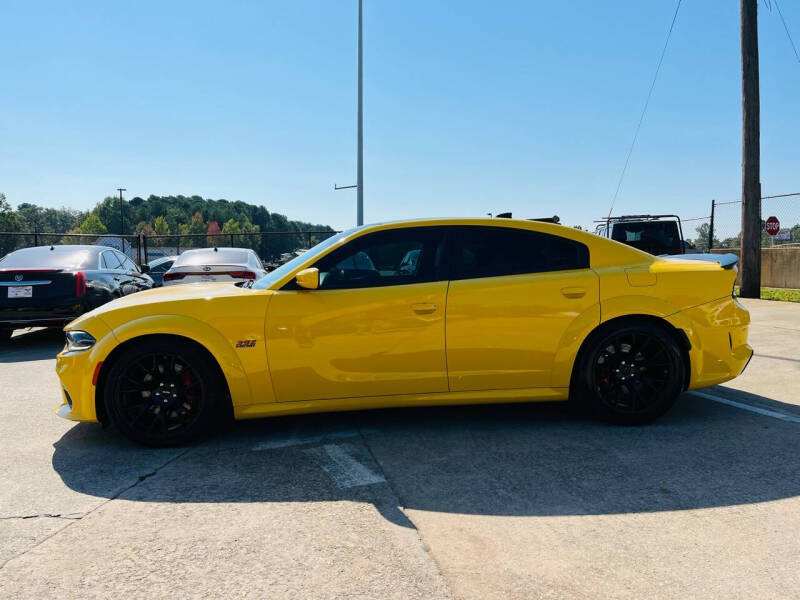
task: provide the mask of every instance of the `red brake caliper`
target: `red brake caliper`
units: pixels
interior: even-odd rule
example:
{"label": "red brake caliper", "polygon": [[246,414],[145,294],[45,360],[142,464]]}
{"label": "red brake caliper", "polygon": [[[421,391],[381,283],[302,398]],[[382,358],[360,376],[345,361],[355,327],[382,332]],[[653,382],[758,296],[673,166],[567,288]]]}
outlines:
{"label": "red brake caliper", "polygon": [[[188,388],[194,383],[194,379],[190,371],[185,371],[182,376],[182,384],[184,387],[184,389]],[[185,398],[190,405],[194,404],[196,400],[194,396],[186,392]]]}

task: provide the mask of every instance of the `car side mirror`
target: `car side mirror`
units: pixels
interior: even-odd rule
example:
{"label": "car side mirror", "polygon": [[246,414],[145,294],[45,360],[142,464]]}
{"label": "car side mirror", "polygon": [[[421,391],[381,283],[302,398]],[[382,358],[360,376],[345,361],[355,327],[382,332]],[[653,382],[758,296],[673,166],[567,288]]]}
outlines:
{"label": "car side mirror", "polygon": [[150,268],[149,265],[145,264],[139,266],[139,269],[142,274],[147,274],[150,272]]}
{"label": "car side mirror", "polygon": [[319,286],[319,270],[316,268],[307,268],[297,273],[295,279],[298,286],[307,289],[317,289]]}

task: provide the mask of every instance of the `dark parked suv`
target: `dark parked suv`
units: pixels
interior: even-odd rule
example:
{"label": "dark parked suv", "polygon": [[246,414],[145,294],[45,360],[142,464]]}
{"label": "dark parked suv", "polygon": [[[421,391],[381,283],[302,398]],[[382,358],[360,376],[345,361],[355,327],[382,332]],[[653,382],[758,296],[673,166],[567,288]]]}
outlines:
{"label": "dark parked suv", "polygon": [[681,223],[678,215],[631,215],[630,216],[610,217],[600,221],[595,230],[597,234],[631,246],[654,255],[667,255],[684,254],[686,245],[683,240]]}
{"label": "dark parked suv", "polygon": [[87,245],[65,245],[28,248],[15,251],[0,259],[0,341],[10,338],[13,329],[34,326],[62,326],[81,314],[118,297],[152,287],[153,281],[146,273],[147,267],[140,268],[127,256],[113,248]]}

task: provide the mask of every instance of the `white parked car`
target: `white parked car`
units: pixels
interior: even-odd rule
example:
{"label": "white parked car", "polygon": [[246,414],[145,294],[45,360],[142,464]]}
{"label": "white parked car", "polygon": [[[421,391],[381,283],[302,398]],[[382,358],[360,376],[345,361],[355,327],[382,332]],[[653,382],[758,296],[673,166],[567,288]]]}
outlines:
{"label": "white parked car", "polygon": [[188,283],[209,282],[242,282],[250,280],[257,280],[267,274],[257,254],[253,250],[240,248],[205,248],[203,249],[187,250],[176,259],[172,266],[163,276],[163,286]]}

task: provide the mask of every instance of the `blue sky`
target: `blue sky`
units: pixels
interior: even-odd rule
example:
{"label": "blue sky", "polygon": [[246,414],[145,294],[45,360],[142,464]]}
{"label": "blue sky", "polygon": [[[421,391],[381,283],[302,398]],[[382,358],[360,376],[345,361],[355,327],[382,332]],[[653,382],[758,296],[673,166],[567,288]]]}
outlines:
{"label": "blue sky", "polygon": [[[356,1],[228,2],[6,2],[1,5],[0,66],[0,189],[13,205],[26,202],[86,209],[122,185],[128,196],[183,194],[252,202],[296,218],[344,228],[355,223],[355,192],[331,189],[355,181]],[[675,6],[674,0],[540,2],[406,1],[365,0],[365,217],[367,222],[422,216],[478,216],[510,209],[517,216],[560,215],[566,224],[585,224],[606,214]],[[732,200],[740,197],[741,123],[738,1],[685,0],[614,213],[676,211],[685,218],[708,214],[710,199]],[[760,4],[760,22],[763,194],[800,192],[800,70],[776,12]],[[781,7],[796,41],[800,42],[800,3],[783,0]]]}

